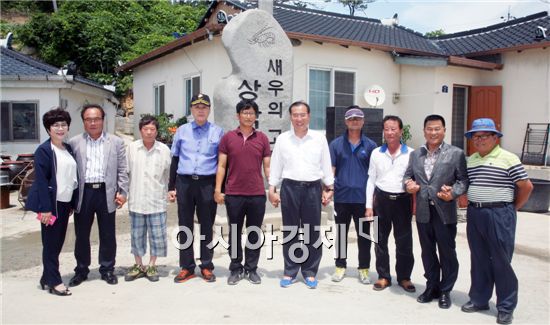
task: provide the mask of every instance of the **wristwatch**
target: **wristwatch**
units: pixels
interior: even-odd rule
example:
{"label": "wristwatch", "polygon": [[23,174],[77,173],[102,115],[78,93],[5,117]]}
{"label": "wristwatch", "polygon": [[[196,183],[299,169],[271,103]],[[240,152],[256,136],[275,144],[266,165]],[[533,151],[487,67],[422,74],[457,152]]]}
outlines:
{"label": "wristwatch", "polygon": [[332,192],[335,190],[332,188],[327,188],[323,191],[328,192]]}

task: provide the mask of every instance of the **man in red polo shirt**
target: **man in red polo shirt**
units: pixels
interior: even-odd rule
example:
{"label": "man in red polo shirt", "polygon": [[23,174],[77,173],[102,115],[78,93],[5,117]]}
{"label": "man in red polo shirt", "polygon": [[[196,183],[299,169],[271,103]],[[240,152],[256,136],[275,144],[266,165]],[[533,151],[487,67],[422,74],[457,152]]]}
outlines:
{"label": "man in red polo shirt", "polygon": [[[256,270],[260,254],[260,249],[245,248],[245,262],[242,266],[243,254],[241,236],[246,215],[246,222],[248,243],[253,245],[258,243],[259,238],[258,234],[261,229],[265,212],[266,194],[261,170],[263,165],[264,175],[269,175],[269,171],[271,151],[268,137],[263,133],[253,128],[259,112],[257,104],[252,100],[242,100],[236,106],[237,117],[239,121],[239,127],[227,133],[222,137],[219,147],[218,165],[214,198],[217,203],[226,205],[228,221],[230,226],[229,236],[231,262],[229,268],[231,273],[228,279],[228,284],[235,285],[245,276],[252,283],[257,284],[261,283],[261,279]],[[225,195],[222,191],[222,185],[225,177]]]}

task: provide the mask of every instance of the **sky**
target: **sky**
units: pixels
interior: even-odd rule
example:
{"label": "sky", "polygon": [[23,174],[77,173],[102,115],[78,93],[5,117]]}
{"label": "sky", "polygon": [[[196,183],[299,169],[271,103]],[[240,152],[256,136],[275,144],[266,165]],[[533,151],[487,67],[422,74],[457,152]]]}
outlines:
{"label": "sky", "polygon": [[[425,0],[416,1],[406,0],[376,0],[363,12],[356,12],[356,16],[360,16],[378,19],[390,18],[398,12],[399,25],[412,29],[423,34],[427,32],[442,29],[447,34],[479,28],[507,21],[509,16],[519,18],[543,11],[550,11],[550,0],[469,0],[447,0],[443,1]],[[315,5],[317,9],[349,14],[349,9],[343,6],[335,0],[328,3],[321,0],[309,0]]]}

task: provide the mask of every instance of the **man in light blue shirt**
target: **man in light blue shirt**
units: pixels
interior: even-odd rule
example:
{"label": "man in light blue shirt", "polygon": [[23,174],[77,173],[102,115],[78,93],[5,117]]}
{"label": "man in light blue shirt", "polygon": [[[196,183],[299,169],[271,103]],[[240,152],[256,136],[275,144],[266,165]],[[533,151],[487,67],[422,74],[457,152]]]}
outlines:
{"label": "man in light blue shirt", "polygon": [[[198,221],[200,225],[200,235],[205,237],[200,244],[201,275],[206,282],[214,282],[216,278],[212,271],[214,267],[212,260],[214,251],[206,246],[212,241],[213,227],[217,206],[214,200],[215,177],[217,169],[218,153],[218,146],[224,131],[218,126],[207,121],[210,111],[210,97],[204,94],[193,95],[191,102],[191,112],[195,121],[180,126],[176,132],[171,150],[172,158],[169,187],[169,197],[173,202],[177,196],[178,208],[178,225],[190,231],[181,231],[179,235],[180,245],[188,242],[187,236],[193,236],[194,216],[196,209]],[[186,249],[180,249],[179,261],[181,270],[174,280],[177,283],[182,283],[194,277],[195,261],[191,237],[190,245],[185,245]]]}

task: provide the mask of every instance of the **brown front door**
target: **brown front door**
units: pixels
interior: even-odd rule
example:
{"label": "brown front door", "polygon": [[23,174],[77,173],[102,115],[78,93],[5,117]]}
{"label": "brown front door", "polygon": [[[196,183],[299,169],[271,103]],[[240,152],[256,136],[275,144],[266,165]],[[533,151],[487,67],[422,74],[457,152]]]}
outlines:
{"label": "brown front door", "polygon": [[[502,86],[472,86],[470,89],[469,103],[468,107],[467,122],[467,129],[470,129],[472,124],[473,120],[484,117],[493,119],[498,130],[502,131],[501,127],[502,91]],[[468,141],[467,148],[467,154],[468,156],[474,153],[475,151],[470,141]]]}

